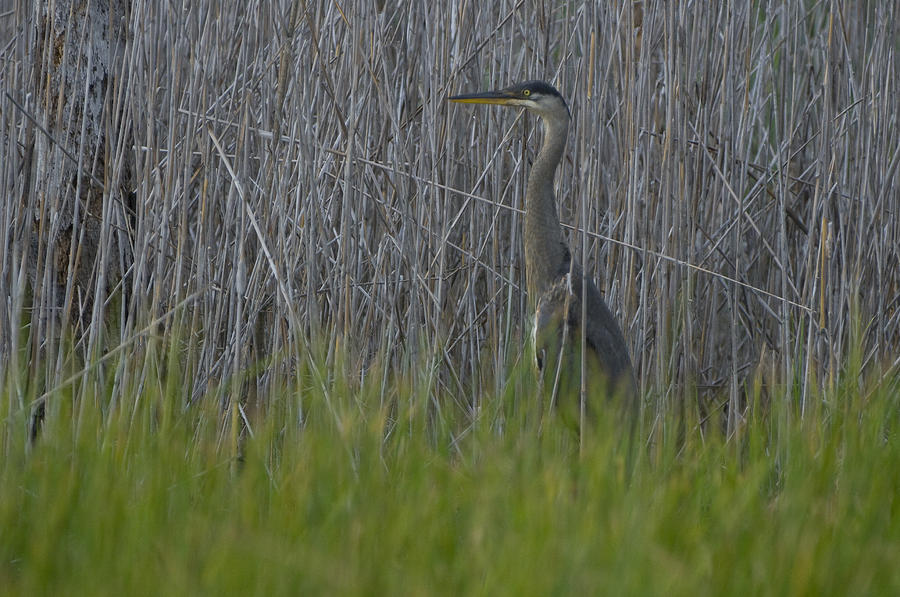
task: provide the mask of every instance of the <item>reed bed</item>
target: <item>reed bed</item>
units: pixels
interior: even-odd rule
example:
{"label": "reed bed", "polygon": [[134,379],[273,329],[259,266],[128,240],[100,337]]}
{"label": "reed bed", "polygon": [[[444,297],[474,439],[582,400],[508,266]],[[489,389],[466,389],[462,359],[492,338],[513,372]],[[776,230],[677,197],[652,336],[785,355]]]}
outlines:
{"label": "reed bed", "polygon": [[[756,2],[376,2],[321,0],[210,2],[0,0],[0,552],[0,586],[8,594],[565,594],[603,591],[613,594],[898,594],[900,554],[898,400],[900,329],[900,128],[898,124],[900,9],[896,2],[782,1]],[[521,234],[525,180],[542,135],[534,119],[512,110],[450,105],[447,95],[494,88],[533,77],[552,81],[569,101],[574,122],[557,182],[560,213],[571,245],[622,323],[638,373],[643,401],[636,437],[605,411],[581,438],[542,412],[529,349]]]}
{"label": "reed bed", "polygon": [[[434,414],[475,422],[491,410],[487,401],[507,390],[509,367],[528,357],[521,228],[526,177],[541,136],[536,121],[513,111],[450,106],[445,97],[540,77],[558,86],[571,105],[573,120],[566,157],[557,176],[560,212],[572,245],[624,326],[650,416],[686,406],[734,431],[748,414],[751,386],[767,399],[788,399],[802,417],[820,410],[852,356],[874,377],[897,370],[900,341],[900,129],[896,120],[900,15],[894,2],[602,3],[583,2],[399,3],[317,0],[169,4],[137,0],[104,23],[76,19],[42,28],[47,8],[8,0],[0,14],[4,37],[0,53],[0,182],[2,186],[0,378],[8,389],[10,412],[22,412],[56,392],[100,396],[111,410],[136,399],[124,389],[173,382],[186,405],[203,399],[236,408],[242,417],[300,378],[303,390],[333,394],[337,377],[361,382],[378,370],[383,401],[398,398],[392,379],[410,379]],[[65,134],[51,142],[41,128],[40,78],[54,30],[84,41],[108,24],[108,55],[96,144],[72,180],[49,195],[39,168],[26,160],[35,146],[48,164],[68,162],[56,146],[80,156],[84,118],[55,123]],[[50,258],[77,204],[84,223],[65,236],[69,259]],[[185,372],[178,380],[164,377],[168,357]],[[89,174],[100,182],[91,201],[82,198]]]}

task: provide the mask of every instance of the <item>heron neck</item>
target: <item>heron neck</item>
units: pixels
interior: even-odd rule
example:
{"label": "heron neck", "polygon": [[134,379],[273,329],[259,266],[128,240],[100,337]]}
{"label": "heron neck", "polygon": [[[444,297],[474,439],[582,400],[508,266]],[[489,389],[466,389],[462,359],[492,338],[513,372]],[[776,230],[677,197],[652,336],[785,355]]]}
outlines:
{"label": "heron neck", "polygon": [[543,116],[544,139],[542,147],[533,165],[529,176],[526,195],[525,232],[524,236],[526,265],[526,277],[530,306],[534,306],[541,295],[546,292],[565,266],[567,249],[563,241],[555,200],[554,183],[556,169],[565,148],[568,126],[568,114],[559,117]]}

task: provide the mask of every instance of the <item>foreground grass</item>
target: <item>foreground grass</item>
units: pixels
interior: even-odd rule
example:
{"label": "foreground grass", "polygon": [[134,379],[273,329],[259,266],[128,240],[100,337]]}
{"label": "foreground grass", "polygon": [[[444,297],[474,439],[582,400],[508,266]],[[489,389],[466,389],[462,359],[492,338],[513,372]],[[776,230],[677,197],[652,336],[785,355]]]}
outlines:
{"label": "foreground grass", "polygon": [[842,390],[823,403],[831,407],[801,423],[776,409],[747,421],[739,436],[727,441],[708,430],[704,435],[690,425],[680,447],[664,440],[642,448],[631,466],[613,432],[601,422],[597,435],[579,452],[570,432],[549,425],[538,438],[534,427],[511,416],[502,434],[491,424],[476,425],[464,435],[428,431],[415,409],[380,406],[362,390],[352,398],[331,396],[328,406],[308,396],[304,427],[284,422],[297,419],[291,397],[276,397],[243,446],[241,459],[233,458],[227,423],[214,408],[176,406],[174,399],[148,392],[130,408],[107,413],[88,399],[75,416],[60,395],[38,443],[29,452],[20,438],[21,412],[7,410],[0,478],[0,583],[4,594],[489,594],[896,594],[900,589],[900,555],[898,398],[886,389],[864,398]]}

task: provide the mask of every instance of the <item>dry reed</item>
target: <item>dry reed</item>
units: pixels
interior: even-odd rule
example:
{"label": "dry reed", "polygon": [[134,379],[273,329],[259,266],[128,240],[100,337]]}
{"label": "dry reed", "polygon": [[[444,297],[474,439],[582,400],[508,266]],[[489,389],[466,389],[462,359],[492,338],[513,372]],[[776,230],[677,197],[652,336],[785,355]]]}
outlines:
{"label": "dry reed", "polygon": [[[558,181],[561,219],[572,228],[570,240],[622,322],[650,409],[664,409],[699,390],[701,409],[726,413],[729,429],[740,423],[748,378],[794,385],[801,413],[812,407],[859,344],[864,368],[896,367],[900,335],[900,207],[898,102],[900,15],[894,2],[621,3],[535,2],[387,3],[321,0],[169,4],[135,0],[124,24],[127,35],[113,36],[104,119],[102,214],[121,200],[109,181],[126,181],[135,201],[129,248],[117,249],[115,217],[102,217],[86,285],[60,263],[29,261],[30,242],[53,243],[51,198],[38,196],[41,180],[23,176],[28,145],[43,135],[34,123],[40,36],[38,5],[7,0],[0,15],[0,166],[2,188],[0,378],[8,382],[16,409],[64,384],[98,389],[109,376],[103,354],[118,354],[111,401],[129,400],[116,390],[153,381],[147,355],[178,333],[186,402],[207,395],[264,397],[305,370],[311,384],[327,393],[337,371],[359,380],[378,357],[390,372],[428,385],[432,404],[476,417],[487,398],[502,390],[508,368],[523,351],[525,307],[520,211],[530,162],[541,138],[535,121],[504,109],[463,110],[444,101],[448,94],[493,88],[531,77],[553,81],[572,105],[573,127]],[[66,305],[89,306],[90,316],[51,317]],[[109,263],[121,263],[124,276],[110,275]],[[75,330],[69,342],[60,320]]]}

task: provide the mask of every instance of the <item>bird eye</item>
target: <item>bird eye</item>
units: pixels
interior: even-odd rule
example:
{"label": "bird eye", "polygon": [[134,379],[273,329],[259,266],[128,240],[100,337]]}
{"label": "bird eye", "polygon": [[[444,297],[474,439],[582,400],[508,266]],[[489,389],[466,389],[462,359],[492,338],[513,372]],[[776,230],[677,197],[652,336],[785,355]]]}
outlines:
{"label": "bird eye", "polygon": [[523,89],[522,95],[526,97],[530,96],[531,91],[529,89],[525,89],[524,91]]}

